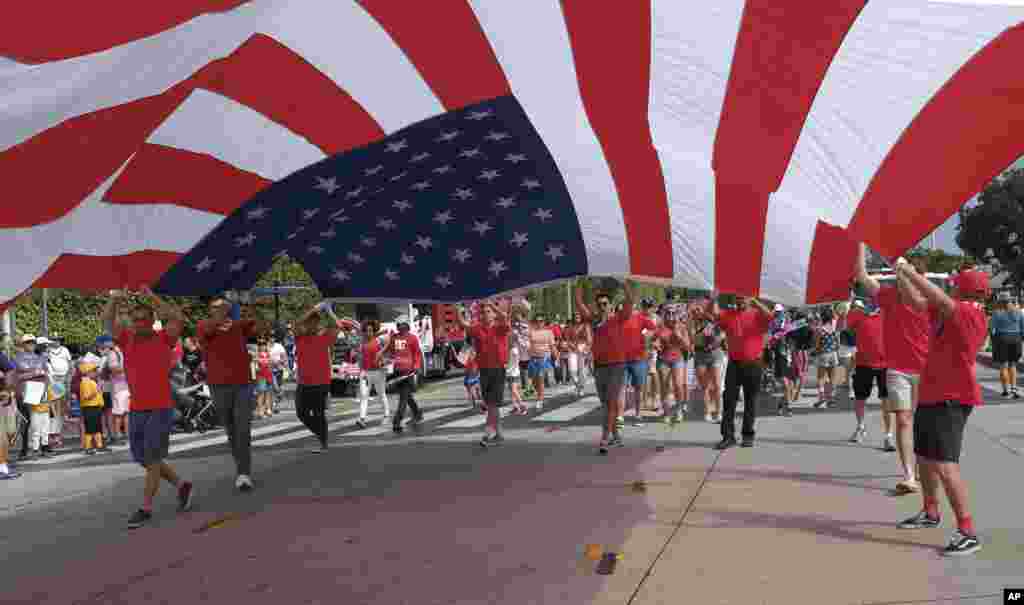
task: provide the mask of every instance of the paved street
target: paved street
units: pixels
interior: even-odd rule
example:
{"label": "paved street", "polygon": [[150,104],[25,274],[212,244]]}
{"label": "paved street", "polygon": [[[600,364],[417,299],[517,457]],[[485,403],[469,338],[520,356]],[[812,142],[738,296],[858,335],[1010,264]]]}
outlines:
{"label": "paved street", "polygon": [[[893,497],[887,491],[899,478],[897,455],[881,451],[877,401],[869,402],[869,440],[860,445],[847,442],[854,423],[848,400],[831,410],[813,410],[810,388],[792,418],[776,417],[771,401],[762,400],[757,447],[719,453],[711,449],[720,428],[697,417],[671,430],[649,418],[645,426],[626,428],[627,447],[596,456],[600,408],[592,393],[578,401],[562,389],[544,411],[506,419],[506,445],[485,451],[476,446],[484,418],[467,407],[460,378],[426,386],[419,396],[427,414],[423,431],[395,438],[387,426],[356,427],[352,400],[332,401],[332,451],[320,457],[309,453],[315,442],[289,411],[253,428],[256,491],[244,496],[233,491],[233,466],[220,433],[175,436],[170,461],[197,485],[195,510],[179,516],[171,492],[162,487],[151,527],[128,531],[123,524],[141,500],[141,475],[124,450],[89,458],[73,453],[20,467],[26,477],[0,485],[0,522],[5,560],[0,569],[5,602],[18,603],[299,603],[737,603],[803,604],[1002,603],[1002,587],[1024,584],[1024,523],[1020,516],[1019,463],[1024,447],[1024,406],[1001,398],[994,371],[979,366],[989,404],[972,416],[965,441],[964,466],[984,550],[972,559],[948,560],[935,555],[952,530],[952,513],[945,507],[942,529],[907,532],[893,525],[919,508],[919,496]],[[612,575],[597,575],[586,546],[622,554]]]}

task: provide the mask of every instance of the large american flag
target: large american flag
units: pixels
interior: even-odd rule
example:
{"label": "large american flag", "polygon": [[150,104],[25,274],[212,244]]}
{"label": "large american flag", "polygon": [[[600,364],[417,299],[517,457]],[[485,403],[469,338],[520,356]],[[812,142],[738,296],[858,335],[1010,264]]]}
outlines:
{"label": "large american flag", "polygon": [[299,259],[326,294],[340,298],[439,301],[475,299],[580,275],[624,276],[800,303],[846,298],[855,242],[864,241],[892,259],[939,225],[1024,151],[1024,81],[1015,77],[1024,48],[1024,11],[1016,1],[842,0],[634,0],[596,4],[579,0],[440,0],[433,2],[310,0],[179,0],[169,3],[16,3],[0,23],[0,171],[5,202],[0,216],[0,304],[30,287],[110,288],[149,282],[165,293],[198,294],[249,287],[279,253]]}

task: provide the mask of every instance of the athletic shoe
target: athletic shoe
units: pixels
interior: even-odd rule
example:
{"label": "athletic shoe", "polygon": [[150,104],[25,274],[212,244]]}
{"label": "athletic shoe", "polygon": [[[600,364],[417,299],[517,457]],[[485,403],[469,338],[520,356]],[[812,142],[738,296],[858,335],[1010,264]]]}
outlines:
{"label": "athletic shoe", "polygon": [[191,510],[193,493],[193,486],[192,482],[186,481],[179,486],[177,496],[178,497],[179,511],[186,511]]}
{"label": "athletic shoe", "polygon": [[1005,398],[1009,398],[1010,396],[1010,392],[1004,389],[1005,390],[1002,393],[1002,397]]}
{"label": "athletic shoe", "polygon": [[535,407],[535,409],[539,411],[543,409],[544,403],[543,401],[537,401]]}
{"label": "athletic shoe", "polygon": [[109,444],[105,444],[99,448],[97,449],[101,452],[110,452],[111,448]]}
{"label": "athletic shoe", "polygon": [[785,405],[782,411],[782,415],[785,417],[792,417],[793,413],[791,408],[789,405]]}
{"label": "athletic shoe", "polygon": [[850,438],[850,443],[862,443],[866,436],[866,429],[862,426],[858,426]]}
{"label": "athletic shoe", "polygon": [[609,450],[609,441],[602,439],[599,445],[598,452],[602,455],[607,455]]}
{"label": "athletic shoe", "polygon": [[152,517],[152,513],[139,509],[128,519],[128,527],[132,529],[141,527],[150,521]]}
{"label": "athletic shoe", "polygon": [[366,429],[368,425],[364,419],[358,419],[356,422],[356,426],[361,429]]}
{"label": "athletic shoe", "polygon": [[932,518],[928,516],[926,512],[922,510],[914,516],[902,521],[899,525],[900,528],[905,529],[917,529],[934,528],[940,525],[941,520],[937,518]]}
{"label": "athletic shoe", "polygon": [[480,443],[481,447],[487,448],[496,446],[500,445],[504,442],[504,438],[500,433],[493,435],[486,435],[481,439]]}
{"label": "athletic shoe", "polygon": [[395,435],[400,435],[402,434],[404,430],[403,426],[399,425],[395,425],[392,430]]}
{"label": "athletic shoe", "polygon": [[97,452],[95,448],[90,448],[85,451],[85,454],[89,456],[95,455]]}
{"label": "athletic shoe", "polygon": [[953,534],[948,545],[943,549],[942,554],[945,556],[966,556],[978,552],[981,548],[981,544],[977,536],[966,535],[961,530],[956,530]]}
{"label": "athletic shoe", "polygon": [[897,449],[894,443],[893,436],[890,434],[886,434],[883,445],[883,450],[887,452],[893,452]]}
{"label": "athletic shoe", "polygon": [[4,473],[0,473],[0,480],[9,480],[16,479],[22,476],[22,473],[12,470],[7,471],[9,472]]}
{"label": "athletic shoe", "polygon": [[237,477],[236,482],[236,488],[242,491],[247,492],[253,490],[253,484],[249,475],[242,474]]}
{"label": "athletic shoe", "polygon": [[705,422],[709,423],[713,423],[714,421],[713,415],[708,413],[704,415]]}
{"label": "athletic shoe", "polygon": [[1016,400],[1016,399],[1020,399],[1020,395],[1016,389],[1014,389],[1011,393],[1012,398]]}
{"label": "athletic shoe", "polygon": [[754,446],[754,438],[746,436],[742,438],[741,447],[749,448]]}
{"label": "athletic shoe", "polygon": [[620,447],[618,448],[624,447],[624,443],[620,435],[614,435],[608,442],[608,447]]}
{"label": "athletic shoe", "polygon": [[720,413],[714,415],[714,423],[720,424],[722,421],[722,417]]}
{"label": "athletic shoe", "polygon": [[719,443],[715,445],[715,449],[720,450],[726,450],[736,446],[738,444],[734,438],[723,438]]}

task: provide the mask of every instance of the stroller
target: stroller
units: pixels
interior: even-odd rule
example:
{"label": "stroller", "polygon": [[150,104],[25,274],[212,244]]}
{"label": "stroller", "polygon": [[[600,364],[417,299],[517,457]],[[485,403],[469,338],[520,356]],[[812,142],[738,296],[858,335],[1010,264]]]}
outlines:
{"label": "stroller", "polygon": [[172,372],[172,390],[179,415],[177,423],[181,430],[188,433],[195,431],[202,433],[221,424],[219,420],[208,385],[191,372],[186,369],[179,367]]}

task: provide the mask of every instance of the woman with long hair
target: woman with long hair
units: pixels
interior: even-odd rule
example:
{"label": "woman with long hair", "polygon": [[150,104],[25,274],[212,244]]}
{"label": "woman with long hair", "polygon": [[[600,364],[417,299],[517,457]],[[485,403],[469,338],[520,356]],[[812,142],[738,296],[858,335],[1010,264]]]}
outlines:
{"label": "woman with long hair", "polygon": [[[662,324],[654,331],[659,352],[658,361],[658,373],[660,385],[663,418],[674,424],[681,422],[688,410],[688,387],[687,364],[692,347],[686,316],[681,307],[668,305],[662,315]],[[673,410],[668,409],[668,393],[673,393],[675,405]]]}
{"label": "woman with long hair", "polygon": [[721,422],[721,406],[723,371],[723,346],[726,336],[715,320],[706,312],[707,302],[701,305],[695,305],[690,314],[691,341],[694,348],[694,363],[697,381],[703,396],[705,411],[705,422]]}
{"label": "woman with long hair", "polygon": [[820,312],[820,322],[816,331],[816,339],[817,367],[819,399],[813,406],[817,408],[834,406],[835,402],[834,388],[840,367],[839,351],[839,338],[836,318],[831,307],[825,307]]}

